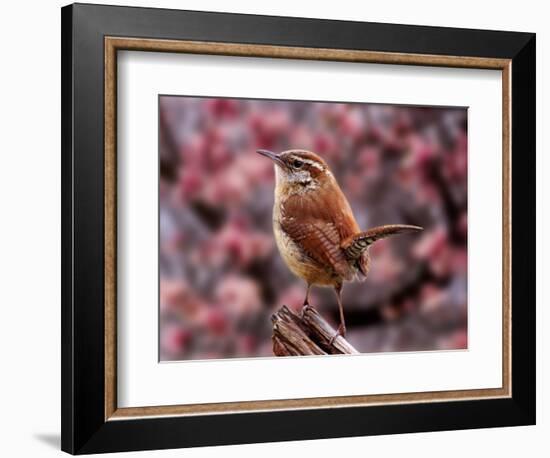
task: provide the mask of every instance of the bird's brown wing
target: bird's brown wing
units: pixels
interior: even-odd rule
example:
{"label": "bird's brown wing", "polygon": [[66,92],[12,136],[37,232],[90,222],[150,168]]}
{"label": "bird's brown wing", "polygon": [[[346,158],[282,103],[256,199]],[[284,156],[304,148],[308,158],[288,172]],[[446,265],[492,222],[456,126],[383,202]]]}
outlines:
{"label": "bird's brown wing", "polygon": [[343,251],[340,246],[340,237],[334,224],[319,220],[309,219],[305,221],[301,218],[299,222],[294,218],[283,218],[280,223],[283,231],[298,245],[305,255],[322,268],[332,272],[348,280],[352,274],[347,260]]}
{"label": "bird's brown wing", "polygon": [[310,196],[293,195],[287,198],[282,209],[281,228],[293,241],[299,245],[310,258],[325,268],[334,270],[334,272],[346,279],[350,279],[353,275],[352,270],[341,246],[343,240],[359,230],[347,201],[339,190],[330,197],[325,199],[322,195],[317,195],[315,199]]}
{"label": "bird's brown wing", "polygon": [[335,186],[320,187],[309,195],[302,195],[298,194],[290,196],[286,198],[282,207],[282,213],[283,217],[293,218],[294,217],[302,221],[308,221],[312,220],[327,224],[337,231],[339,239],[339,244],[348,237],[359,232],[360,230],[356,222],[349,204],[343,193],[335,182]]}

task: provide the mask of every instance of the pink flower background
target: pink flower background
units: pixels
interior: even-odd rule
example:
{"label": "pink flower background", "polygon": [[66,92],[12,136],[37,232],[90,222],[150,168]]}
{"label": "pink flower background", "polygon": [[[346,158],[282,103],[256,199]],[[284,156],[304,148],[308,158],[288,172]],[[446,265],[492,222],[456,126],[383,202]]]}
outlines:
{"label": "pink flower background", "polygon": [[[345,284],[343,296],[349,341],[362,352],[462,349],[467,347],[467,114],[466,108],[415,107],[411,106],[160,96],[160,359],[171,360],[272,356],[271,315],[284,304],[299,311],[306,286],[287,269],[277,250],[271,229],[274,181],[273,164],[255,152],[258,147],[278,151],[294,148],[314,150],[328,162],[350,203],[360,226],[365,229],[381,224],[402,223],[424,226],[424,233],[379,241],[371,249],[372,266],[367,281]],[[328,321],[338,324],[338,308],[331,289],[313,288],[310,301]]]}

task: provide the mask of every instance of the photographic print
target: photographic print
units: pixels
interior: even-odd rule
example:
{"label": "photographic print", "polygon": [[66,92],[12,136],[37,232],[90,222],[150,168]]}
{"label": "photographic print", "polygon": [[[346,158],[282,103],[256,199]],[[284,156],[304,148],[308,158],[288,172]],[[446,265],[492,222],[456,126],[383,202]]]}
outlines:
{"label": "photographic print", "polygon": [[353,353],[458,350],[467,348],[467,108],[459,107],[412,106],[384,104],[226,98],[159,95],[159,319],[160,361],[171,361]]}

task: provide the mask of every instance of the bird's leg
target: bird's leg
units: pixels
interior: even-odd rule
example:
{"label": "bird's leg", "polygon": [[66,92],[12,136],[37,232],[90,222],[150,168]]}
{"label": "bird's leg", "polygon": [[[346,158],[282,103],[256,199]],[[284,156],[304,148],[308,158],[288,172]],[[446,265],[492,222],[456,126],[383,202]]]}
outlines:
{"label": "bird's leg", "polygon": [[303,304],[303,306],[305,306],[309,305],[309,301],[308,296],[309,298],[309,293],[311,286],[312,285],[308,283],[307,286],[305,298]]}
{"label": "bird's leg", "polygon": [[303,318],[304,312],[306,307],[309,306],[309,299],[308,299],[311,286],[311,285],[309,282],[307,285],[306,293],[301,311],[301,315]]}
{"label": "bird's leg", "polygon": [[340,323],[336,332],[330,340],[329,344],[332,345],[334,341],[338,335],[345,337],[346,333],[346,329],[344,315],[342,300],[341,298],[342,284],[339,284],[334,287],[337,298],[339,309],[340,319]]}

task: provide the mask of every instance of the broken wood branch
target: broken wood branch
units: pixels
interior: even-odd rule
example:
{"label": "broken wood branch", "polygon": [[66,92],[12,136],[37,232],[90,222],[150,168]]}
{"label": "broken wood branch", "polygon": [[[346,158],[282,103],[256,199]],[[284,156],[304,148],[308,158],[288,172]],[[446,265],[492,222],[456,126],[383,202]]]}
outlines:
{"label": "broken wood branch", "polygon": [[305,306],[300,314],[295,314],[285,305],[272,316],[273,328],[273,351],[276,356],[291,356],[337,354],[355,354],[359,353],[346,339],[339,335],[333,339],[337,331],[322,318],[320,314],[311,306]]}

